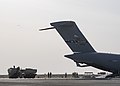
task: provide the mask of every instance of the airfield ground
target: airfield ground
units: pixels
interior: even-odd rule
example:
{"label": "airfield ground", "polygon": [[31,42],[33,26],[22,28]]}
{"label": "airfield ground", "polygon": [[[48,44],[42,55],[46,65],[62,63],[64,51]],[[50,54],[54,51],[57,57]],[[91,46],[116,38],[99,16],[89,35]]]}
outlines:
{"label": "airfield ground", "polygon": [[0,82],[0,86],[120,86],[120,80],[119,79],[115,80],[74,80],[66,79],[68,80],[64,79],[4,79],[6,78],[2,79],[1,77]]}

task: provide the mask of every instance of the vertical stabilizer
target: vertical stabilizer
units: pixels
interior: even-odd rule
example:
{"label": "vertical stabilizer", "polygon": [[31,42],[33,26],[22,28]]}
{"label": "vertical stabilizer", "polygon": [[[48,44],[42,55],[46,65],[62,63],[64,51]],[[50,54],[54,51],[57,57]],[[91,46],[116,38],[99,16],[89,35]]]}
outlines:
{"label": "vertical stabilizer", "polygon": [[57,22],[51,23],[51,27],[52,25],[58,32],[62,37],[67,44],[74,53],[80,52],[81,53],[95,52],[95,50],[93,48],[81,32],[75,23],[76,22],[70,21],[60,21],[62,22]]}

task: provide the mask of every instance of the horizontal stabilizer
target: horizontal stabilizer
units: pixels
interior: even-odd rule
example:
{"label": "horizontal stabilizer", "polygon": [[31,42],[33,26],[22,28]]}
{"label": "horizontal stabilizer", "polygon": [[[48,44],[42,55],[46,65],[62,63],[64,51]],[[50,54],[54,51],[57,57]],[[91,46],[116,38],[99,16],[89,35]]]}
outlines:
{"label": "horizontal stabilizer", "polygon": [[47,30],[52,29],[56,29],[53,27],[48,27],[50,28],[39,29],[39,31]]}

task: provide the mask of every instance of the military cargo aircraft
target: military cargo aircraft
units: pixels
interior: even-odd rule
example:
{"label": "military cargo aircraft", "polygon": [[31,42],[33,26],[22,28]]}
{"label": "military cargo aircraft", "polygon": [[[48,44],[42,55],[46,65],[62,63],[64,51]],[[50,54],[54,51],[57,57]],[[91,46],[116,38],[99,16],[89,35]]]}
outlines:
{"label": "military cargo aircraft", "polygon": [[[74,21],[61,21],[57,22],[54,22],[49,24],[53,27],[42,29],[40,29],[40,31],[52,29],[56,29],[57,31],[61,36],[70,48],[72,50],[73,54],[67,55],[63,55],[66,57],[73,60],[79,68],[80,67],[86,67],[90,66],[106,71],[111,72],[113,73],[105,77],[113,77],[120,76],[120,55],[116,54],[104,53],[96,52],[96,51],[90,44],[83,34],[81,32]],[[86,65],[83,65],[84,64]]]}

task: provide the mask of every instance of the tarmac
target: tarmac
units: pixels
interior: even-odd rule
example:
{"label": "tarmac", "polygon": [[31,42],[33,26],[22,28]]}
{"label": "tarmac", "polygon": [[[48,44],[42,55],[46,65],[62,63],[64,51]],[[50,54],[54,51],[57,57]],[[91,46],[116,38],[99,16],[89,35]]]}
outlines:
{"label": "tarmac", "polygon": [[81,80],[67,79],[0,79],[0,86],[120,86],[120,79],[116,80]]}

